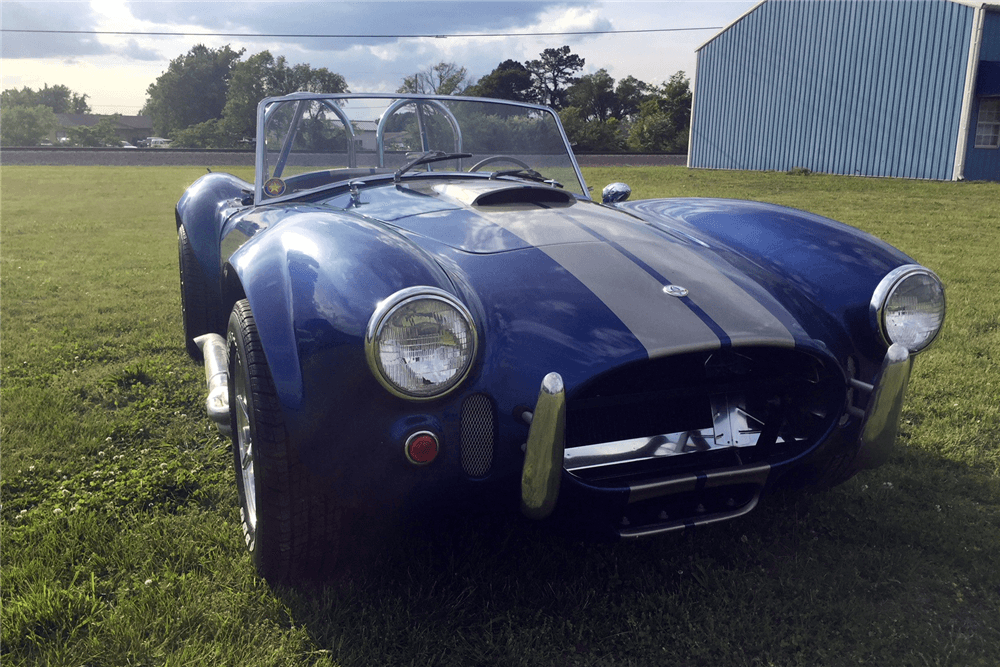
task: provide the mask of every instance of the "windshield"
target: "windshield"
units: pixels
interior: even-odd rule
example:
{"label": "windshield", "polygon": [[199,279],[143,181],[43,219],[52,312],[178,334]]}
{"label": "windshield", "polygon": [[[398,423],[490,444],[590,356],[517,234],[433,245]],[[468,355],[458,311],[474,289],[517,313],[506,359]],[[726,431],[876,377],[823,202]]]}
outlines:
{"label": "windshield", "polygon": [[[492,100],[453,97],[332,95],[297,94],[263,101],[258,114],[256,201],[281,199],[335,183],[382,175],[406,178],[430,172],[475,172],[500,178],[523,178],[557,185],[579,195],[586,196],[585,186],[555,113],[544,107]],[[448,155],[444,159],[436,154],[425,160],[419,158],[432,151]]]}

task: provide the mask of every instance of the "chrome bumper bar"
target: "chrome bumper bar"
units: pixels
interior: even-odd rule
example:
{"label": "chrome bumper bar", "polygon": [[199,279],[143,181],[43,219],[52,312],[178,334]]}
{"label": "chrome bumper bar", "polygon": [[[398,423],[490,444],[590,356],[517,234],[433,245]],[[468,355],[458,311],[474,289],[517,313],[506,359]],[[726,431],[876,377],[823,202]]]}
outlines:
{"label": "chrome bumper bar", "polygon": [[[556,373],[549,373],[543,380],[535,410],[532,415],[522,474],[522,512],[530,518],[541,519],[550,515],[556,504],[563,467],[571,472],[595,465],[611,465],[629,460],[667,456],[719,447],[720,431],[727,436],[722,442],[729,447],[753,446],[759,432],[739,407],[713,405],[716,428],[576,448],[570,452],[565,449],[566,398],[562,378]],[[872,467],[883,464],[888,458],[897,434],[902,405],[912,366],[912,359],[905,347],[894,343],[887,352],[874,386],[852,381],[855,387],[872,393],[863,416],[857,466]],[[771,465],[761,464],[755,466],[725,469],[648,481],[629,486],[629,504],[655,498],[703,489],[748,484],[756,489],[751,501],[730,511],[687,520],[618,531],[622,537],[635,537],[677,530],[693,525],[712,523],[745,514],[753,509],[770,473]],[[740,419],[738,427],[720,427],[720,415],[726,415],[729,423]]]}
{"label": "chrome bumper bar", "polygon": [[879,374],[871,390],[871,395],[863,418],[859,449],[855,465],[860,469],[876,467],[885,463],[888,459],[897,435],[903,402],[912,367],[912,359],[906,347],[894,343],[888,350],[883,360]]}
{"label": "chrome bumper bar", "polygon": [[[562,379],[557,373],[550,373],[543,380],[535,410],[532,415],[522,475],[521,511],[524,515],[533,519],[542,519],[552,514],[558,498],[561,476],[568,457],[565,451],[565,392]],[[622,527],[618,532],[624,539],[662,533],[733,518],[751,511],[755,506],[770,472],[770,465],[762,464],[746,468],[733,468],[698,474],[688,474],[641,482],[630,486],[628,504],[636,503],[660,497],[739,484],[754,486],[755,491],[752,498],[746,503],[723,512],[634,528]]]}
{"label": "chrome bumper bar", "polygon": [[203,356],[207,387],[209,392],[206,401],[206,407],[209,418],[215,423],[222,434],[227,436],[231,435],[231,427],[229,407],[228,366],[228,354],[225,341],[220,335],[212,333],[196,337],[194,341],[201,351]]}
{"label": "chrome bumper bar", "polygon": [[558,496],[563,464],[565,441],[565,394],[563,381],[559,373],[550,373],[543,379],[535,409],[532,416],[522,474],[521,510],[524,515],[533,519],[543,519],[552,513]]}

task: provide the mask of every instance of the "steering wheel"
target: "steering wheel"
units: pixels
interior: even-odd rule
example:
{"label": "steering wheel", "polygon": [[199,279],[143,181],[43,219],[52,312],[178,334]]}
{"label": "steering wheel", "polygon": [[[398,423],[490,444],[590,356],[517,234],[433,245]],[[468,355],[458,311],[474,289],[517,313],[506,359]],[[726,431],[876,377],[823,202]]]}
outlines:
{"label": "steering wheel", "polygon": [[530,171],[531,167],[529,165],[519,159],[508,156],[500,155],[496,155],[484,159],[478,162],[469,169],[469,172],[475,172],[487,165],[497,162],[510,162],[518,165]]}

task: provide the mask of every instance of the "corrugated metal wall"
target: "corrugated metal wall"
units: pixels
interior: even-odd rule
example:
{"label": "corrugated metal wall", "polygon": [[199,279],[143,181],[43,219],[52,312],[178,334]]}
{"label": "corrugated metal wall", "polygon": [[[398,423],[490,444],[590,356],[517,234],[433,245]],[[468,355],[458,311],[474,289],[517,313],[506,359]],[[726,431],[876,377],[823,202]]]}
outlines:
{"label": "corrugated metal wall", "polygon": [[798,166],[817,172],[950,180],[952,175],[974,8],[944,0],[819,0],[815,1],[767,0],[699,50],[689,165],[693,167],[784,171]]}

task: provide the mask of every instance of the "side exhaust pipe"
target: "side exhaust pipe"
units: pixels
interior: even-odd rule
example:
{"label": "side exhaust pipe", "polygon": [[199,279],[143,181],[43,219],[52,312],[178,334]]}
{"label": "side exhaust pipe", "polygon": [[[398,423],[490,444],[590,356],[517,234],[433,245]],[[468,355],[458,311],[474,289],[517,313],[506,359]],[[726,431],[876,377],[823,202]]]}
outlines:
{"label": "side exhaust pipe", "polygon": [[220,334],[210,333],[194,338],[194,343],[199,347],[203,356],[208,395],[206,402],[206,407],[209,417],[217,426],[220,432],[226,436],[231,436],[231,427],[229,401],[228,353],[225,341]]}

